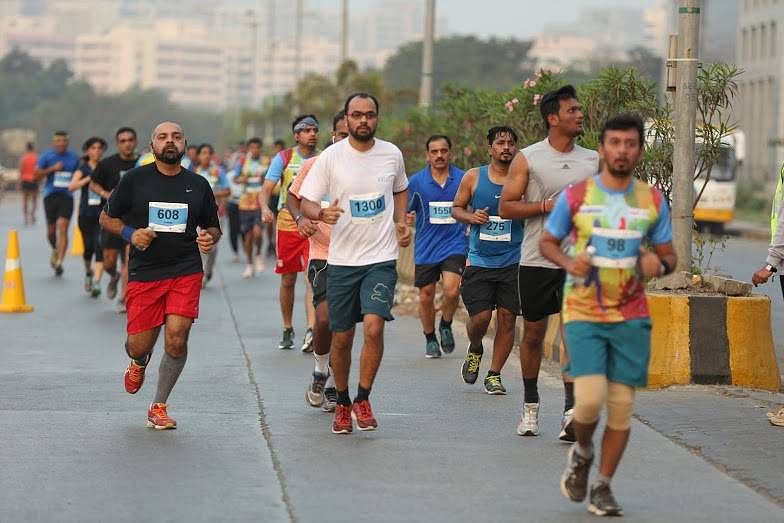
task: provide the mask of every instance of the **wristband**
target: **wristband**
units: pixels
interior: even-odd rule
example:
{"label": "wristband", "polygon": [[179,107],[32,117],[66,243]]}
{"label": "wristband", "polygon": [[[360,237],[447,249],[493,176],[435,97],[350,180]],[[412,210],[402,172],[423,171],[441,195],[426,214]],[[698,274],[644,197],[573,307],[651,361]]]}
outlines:
{"label": "wristband", "polygon": [[298,214],[294,219],[294,220],[297,225],[302,217],[303,217],[302,214]]}
{"label": "wristband", "polygon": [[542,214],[546,214],[545,205],[545,200],[542,200],[541,203],[541,212]]}
{"label": "wristband", "polygon": [[672,272],[672,268],[670,266],[664,259],[660,259],[660,263],[661,265],[663,270],[662,275],[666,275],[671,273]]}
{"label": "wristband", "polygon": [[126,241],[130,243],[133,234],[136,230],[137,229],[126,225],[124,225],[121,232],[121,237]]}

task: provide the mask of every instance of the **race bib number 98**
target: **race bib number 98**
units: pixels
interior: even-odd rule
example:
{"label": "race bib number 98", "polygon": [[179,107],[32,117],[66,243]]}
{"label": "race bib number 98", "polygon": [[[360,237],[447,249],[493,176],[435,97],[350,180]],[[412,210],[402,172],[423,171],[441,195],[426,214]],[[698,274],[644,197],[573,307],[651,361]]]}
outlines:
{"label": "race bib number 98", "polygon": [[511,242],[511,219],[503,219],[498,216],[490,216],[488,222],[480,226],[479,240],[499,242]]}
{"label": "race bib number 98", "polygon": [[453,202],[448,201],[431,201],[429,204],[429,222],[432,224],[454,224],[456,221],[451,214]]}
{"label": "race bib number 98", "polygon": [[349,200],[352,223],[374,223],[385,209],[385,198],[383,194],[379,193],[372,193],[368,194],[351,196]]}
{"label": "race bib number 98", "polygon": [[611,268],[628,269],[636,266],[642,241],[642,235],[640,231],[624,229],[620,230],[604,228],[594,228],[590,243],[596,250],[591,260],[593,266],[604,268]]}
{"label": "race bib number 98", "polygon": [[73,175],[73,173],[69,171],[58,171],[54,173],[53,186],[57,188],[68,188]]}
{"label": "race bib number 98", "polygon": [[188,204],[182,203],[156,202],[149,202],[149,228],[157,232],[185,233],[188,217]]}

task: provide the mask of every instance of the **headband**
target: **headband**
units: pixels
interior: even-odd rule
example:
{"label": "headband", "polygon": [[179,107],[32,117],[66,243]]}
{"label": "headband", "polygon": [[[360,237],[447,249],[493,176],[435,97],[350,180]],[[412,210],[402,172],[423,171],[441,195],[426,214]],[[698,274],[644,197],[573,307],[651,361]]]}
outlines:
{"label": "headband", "polygon": [[294,127],[293,131],[296,133],[301,131],[309,127],[314,127],[318,130],[319,126],[318,122],[312,117],[308,116],[303,119],[297,123]]}

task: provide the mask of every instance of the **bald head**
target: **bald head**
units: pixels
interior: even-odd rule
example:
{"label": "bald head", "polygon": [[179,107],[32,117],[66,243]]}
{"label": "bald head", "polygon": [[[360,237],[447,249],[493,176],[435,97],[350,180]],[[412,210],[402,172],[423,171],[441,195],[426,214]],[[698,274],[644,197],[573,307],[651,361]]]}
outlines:
{"label": "bald head", "polygon": [[178,164],[184,153],[186,148],[186,142],[184,132],[182,128],[177,122],[166,121],[158,124],[154,129],[151,136],[151,148],[156,160],[172,165]]}

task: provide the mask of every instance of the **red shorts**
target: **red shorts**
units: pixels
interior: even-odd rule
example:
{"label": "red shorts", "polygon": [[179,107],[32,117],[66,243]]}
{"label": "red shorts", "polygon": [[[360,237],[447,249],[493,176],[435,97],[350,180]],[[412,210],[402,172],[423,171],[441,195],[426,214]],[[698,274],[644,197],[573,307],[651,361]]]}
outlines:
{"label": "red shorts", "polygon": [[277,230],[277,241],[276,245],[277,257],[277,261],[275,271],[278,274],[286,274],[291,273],[304,272],[306,268],[309,255],[309,239],[301,236],[298,231],[285,231]]}
{"label": "red shorts", "polygon": [[194,319],[198,318],[200,295],[203,273],[199,272],[185,276],[154,281],[134,281],[128,282],[126,297],[127,319],[127,334],[135,334],[161,326],[165,323],[165,315],[174,314]]}

